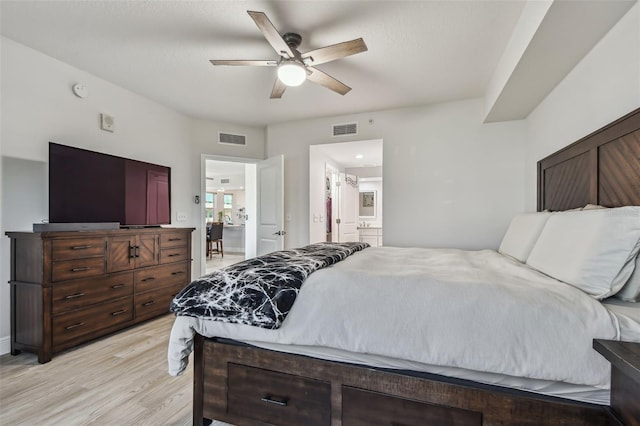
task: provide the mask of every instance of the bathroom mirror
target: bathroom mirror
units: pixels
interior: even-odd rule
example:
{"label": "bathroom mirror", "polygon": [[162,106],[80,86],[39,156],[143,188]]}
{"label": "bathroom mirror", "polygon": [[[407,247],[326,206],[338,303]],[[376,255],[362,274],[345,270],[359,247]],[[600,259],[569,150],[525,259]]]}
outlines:
{"label": "bathroom mirror", "polygon": [[376,214],[376,191],[361,191],[359,194],[359,218],[375,218]]}

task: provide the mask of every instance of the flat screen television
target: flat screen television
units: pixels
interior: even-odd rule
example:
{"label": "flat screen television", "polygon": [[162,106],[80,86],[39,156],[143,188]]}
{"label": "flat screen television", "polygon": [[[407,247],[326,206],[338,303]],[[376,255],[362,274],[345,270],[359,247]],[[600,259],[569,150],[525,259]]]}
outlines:
{"label": "flat screen television", "polygon": [[163,166],[49,142],[49,223],[86,223],[119,222],[122,227],[158,226],[171,223],[171,206],[170,199],[171,177],[171,168]]}

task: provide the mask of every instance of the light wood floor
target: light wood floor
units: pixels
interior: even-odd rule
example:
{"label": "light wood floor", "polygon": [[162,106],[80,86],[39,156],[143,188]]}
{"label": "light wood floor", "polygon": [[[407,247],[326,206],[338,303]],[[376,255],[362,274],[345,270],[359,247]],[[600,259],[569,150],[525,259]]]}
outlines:
{"label": "light wood floor", "polygon": [[210,273],[217,269],[228,266],[241,261],[245,260],[245,255],[237,253],[225,253],[223,258],[218,255],[214,255],[210,258],[206,258],[206,274]]}
{"label": "light wood floor", "polygon": [[168,340],[174,316],[169,314],[162,317],[55,356],[50,363],[38,364],[36,355],[25,353],[15,356],[7,354],[0,357],[0,425],[8,425],[190,425],[192,409],[192,370],[191,365],[181,377],[168,376],[166,356]]}
{"label": "light wood floor", "polygon": [[[167,346],[174,315],[168,314],[160,318],[150,321],[54,356],[48,364],[38,364],[36,355],[24,352],[17,356],[7,354],[0,357],[0,425],[127,425],[192,425],[192,366],[181,377],[170,377],[167,372]],[[207,261],[207,272],[244,260],[244,255],[229,254],[222,258],[215,256]],[[212,426],[226,426],[221,422],[214,422]]]}

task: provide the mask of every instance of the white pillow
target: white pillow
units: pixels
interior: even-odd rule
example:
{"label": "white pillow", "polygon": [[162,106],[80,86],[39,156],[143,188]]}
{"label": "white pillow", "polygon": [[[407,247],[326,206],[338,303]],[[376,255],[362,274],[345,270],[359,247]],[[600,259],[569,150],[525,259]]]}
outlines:
{"label": "white pillow", "polygon": [[524,263],[529,255],[543,229],[546,222],[552,213],[548,212],[541,212],[537,213],[524,213],[516,215],[512,220],[503,238],[498,251],[499,253],[510,256]]}
{"label": "white pillow", "polygon": [[640,302],[640,253],[636,258],[635,264],[635,268],[630,278],[622,288],[615,296],[617,298],[625,301],[632,302]]}
{"label": "white pillow", "polygon": [[603,206],[595,204],[587,204],[580,210],[586,210],[601,209],[608,208]]}
{"label": "white pillow", "polygon": [[633,262],[640,246],[636,243],[640,240],[640,207],[623,207],[619,208],[587,210],[571,212],[559,212],[552,215],[548,220],[526,262],[530,266],[552,277],[577,287],[598,299],[602,299],[618,292],[629,278],[633,270]]}

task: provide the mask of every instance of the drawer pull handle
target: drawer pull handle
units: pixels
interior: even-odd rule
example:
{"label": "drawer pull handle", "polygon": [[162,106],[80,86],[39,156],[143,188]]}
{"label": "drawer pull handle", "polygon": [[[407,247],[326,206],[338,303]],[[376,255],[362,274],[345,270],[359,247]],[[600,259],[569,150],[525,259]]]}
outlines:
{"label": "drawer pull handle", "polygon": [[88,249],[92,247],[91,245],[82,245],[80,246],[71,246],[72,250],[81,250]]}
{"label": "drawer pull handle", "polygon": [[84,296],[86,294],[82,293],[77,293],[75,294],[69,295],[64,298],[66,299],[72,299]]}
{"label": "drawer pull handle", "polygon": [[155,277],[149,277],[142,279],[141,282],[145,282],[155,280]]}
{"label": "drawer pull handle", "polygon": [[288,398],[283,398],[277,399],[270,395],[266,395],[265,397],[261,398],[262,401],[266,403],[273,404],[280,406],[285,407],[287,406]]}
{"label": "drawer pull handle", "polygon": [[114,285],[110,288],[115,289],[121,288],[125,286],[125,284],[116,284],[118,285]]}
{"label": "drawer pull handle", "polygon": [[171,257],[180,256],[180,253],[171,253],[173,254],[169,254],[168,257]]}
{"label": "drawer pull handle", "polygon": [[171,275],[179,275],[184,273],[184,271],[176,271],[171,273],[173,274]]}
{"label": "drawer pull handle", "polygon": [[153,300],[150,301],[145,303],[141,306],[149,306],[155,304],[155,301]]}
{"label": "drawer pull handle", "polygon": [[127,310],[125,309],[121,310],[120,310],[112,313],[111,315],[113,316],[117,316],[127,312]]}
{"label": "drawer pull handle", "polygon": [[169,238],[168,241],[171,242],[176,241],[180,241],[183,239],[179,238]]}
{"label": "drawer pull handle", "polygon": [[71,271],[74,272],[78,272],[87,271],[91,269],[90,267],[82,267],[78,268],[72,268]]}
{"label": "drawer pull handle", "polygon": [[68,331],[84,325],[84,322],[82,322],[69,326],[65,327],[65,330]]}

